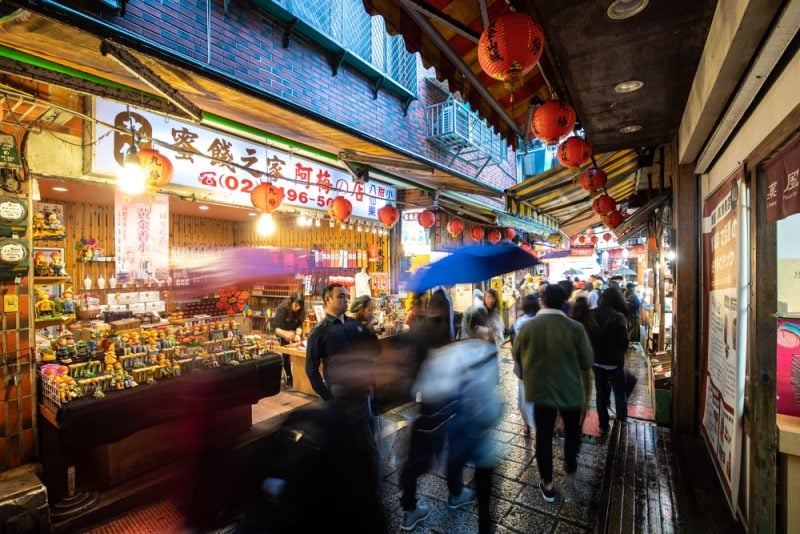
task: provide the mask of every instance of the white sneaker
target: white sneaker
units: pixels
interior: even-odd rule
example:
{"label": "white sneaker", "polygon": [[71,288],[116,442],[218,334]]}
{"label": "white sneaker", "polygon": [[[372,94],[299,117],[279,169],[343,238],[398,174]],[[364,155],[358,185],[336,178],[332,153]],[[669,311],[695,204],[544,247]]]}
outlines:
{"label": "white sneaker", "polygon": [[463,487],[461,492],[457,497],[451,494],[448,498],[447,506],[452,509],[457,509],[476,501],[476,496],[475,491],[467,487]]}

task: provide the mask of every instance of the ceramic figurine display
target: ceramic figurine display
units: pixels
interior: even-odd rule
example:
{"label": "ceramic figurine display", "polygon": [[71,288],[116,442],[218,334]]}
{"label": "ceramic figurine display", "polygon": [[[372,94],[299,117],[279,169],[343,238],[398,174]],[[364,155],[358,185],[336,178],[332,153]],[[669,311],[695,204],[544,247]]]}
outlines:
{"label": "ceramic figurine display", "polygon": [[61,303],[62,309],[62,313],[67,314],[75,314],[75,304],[73,298],[73,291],[71,287],[69,287],[64,290]]}
{"label": "ceramic figurine display", "polygon": [[43,290],[40,288],[36,288],[37,294],[37,299],[35,304],[36,318],[52,318],[54,315],[53,303],[48,292]]}
{"label": "ceramic figurine display", "polygon": [[105,289],[106,283],[106,281],[102,274],[98,276],[97,283],[97,288],[101,290]]}
{"label": "ceramic figurine display", "polygon": [[66,275],[64,267],[64,261],[62,257],[60,252],[54,251],[50,253],[51,260],[50,265],[52,272],[52,276],[56,276],[60,277]]}
{"label": "ceramic figurine display", "polygon": [[92,288],[93,283],[92,280],[88,274],[87,274],[83,281],[84,289],[89,292]]}
{"label": "ceramic figurine display", "polygon": [[114,275],[113,275],[109,278],[108,283],[109,288],[114,289],[116,288],[117,284],[117,280]]}

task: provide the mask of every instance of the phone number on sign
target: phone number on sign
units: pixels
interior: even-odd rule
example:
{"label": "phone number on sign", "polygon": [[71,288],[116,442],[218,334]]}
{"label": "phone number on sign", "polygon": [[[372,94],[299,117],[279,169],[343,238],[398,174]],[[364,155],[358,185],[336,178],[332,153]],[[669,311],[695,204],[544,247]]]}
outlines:
{"label": "phone number on sign", "polygon": [[[230,191],[245,193],[251,193],[254,188],[261,183],[251,179],[247,178],[240,179],[233,175],[219,176],[213,172],[205,172],[198,175],[198,181],[202,186],[218,188]],[[312,204],[322,208],[332,203],[333,199],[327,195],[321,195],[313,196],[304,191],[298,191],[292,188],[278,187],[284,194],[287,200],[291,202],[298,202],[302,204]],[[363,198],[363,190],[354,192],[347,191],[341,193],[352,195],[359,201]],[[356,183],[356,188],[360,185]]]}

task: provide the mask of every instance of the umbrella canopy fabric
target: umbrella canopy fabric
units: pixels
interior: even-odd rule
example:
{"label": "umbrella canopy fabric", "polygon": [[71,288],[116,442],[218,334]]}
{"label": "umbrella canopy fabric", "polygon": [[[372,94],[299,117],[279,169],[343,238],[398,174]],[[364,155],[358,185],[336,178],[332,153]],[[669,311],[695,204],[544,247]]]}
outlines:
{"label": "umbrella canopy fabric", "polygon": [[576,276],[583,275],[583,272],[579,270],[572,268],[569,269],[564,272],[565,276],[566,275]]}
{"label": "umbrella canopy fabric", "polygon": [[621,268],[614,269],[611,274],[618,275],[628,276],[633,275],[637,275],[637,272],[629,268],[625,267],[619,267]]}
{"label": "umbrella canopy fabric", "polygon": [[414,292],[420,292],[439,285],[445,286],[460,283],[470,283],[479,282],[498,275],[533,266],[539,263],[538,259],[518,246],[510,244],[506,245],[483,245],[460,248],[452,254],[435,262],[425,266],[416,271],[409,281],[408,289]]}

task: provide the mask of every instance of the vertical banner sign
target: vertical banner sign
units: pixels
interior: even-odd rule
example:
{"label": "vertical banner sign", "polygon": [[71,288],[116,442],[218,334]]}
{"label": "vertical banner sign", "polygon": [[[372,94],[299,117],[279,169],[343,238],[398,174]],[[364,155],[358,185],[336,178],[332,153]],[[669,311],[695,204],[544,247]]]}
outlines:
{"label": "vertical banner sign", "polygon": [[160,193],[153,196],[130,197],[118,190],[115,193],[115,247],[116,277],[119,284],[133,283],[137,280],[166,283],[169,276],[169,197]]}
{"label": "vertical banner sign", "polygon": [[740,320],[739,291],[740,245],[739,222],[739,194],[743,171],[742,166],[705,200],[703,207],[703,251],[704,355],[705,367],[702,371],[703,386],[701,392],[702,432],[734,515],[738,496],[741,447],[741,402],[743,395],[740,376],[744,371],[745,348],[737,345]]}

